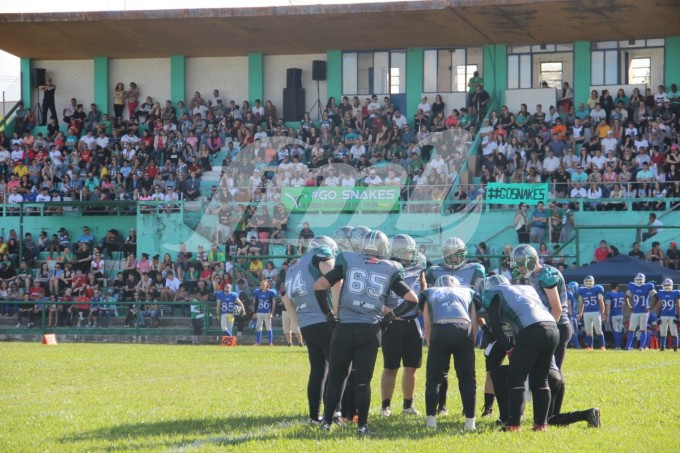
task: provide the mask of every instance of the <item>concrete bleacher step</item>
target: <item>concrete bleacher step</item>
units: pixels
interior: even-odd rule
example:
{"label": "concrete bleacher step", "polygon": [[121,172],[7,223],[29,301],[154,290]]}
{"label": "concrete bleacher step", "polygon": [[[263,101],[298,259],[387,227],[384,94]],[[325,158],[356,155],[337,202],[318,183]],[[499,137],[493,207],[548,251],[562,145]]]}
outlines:
{"label": "concrete bleacher step", "polygon": [[184,204],[184,208],[185,212],[188,211],[201,211],[201,210],[203,206],[203,202],[199,200],[195,200],[193,201],[185,201]]}

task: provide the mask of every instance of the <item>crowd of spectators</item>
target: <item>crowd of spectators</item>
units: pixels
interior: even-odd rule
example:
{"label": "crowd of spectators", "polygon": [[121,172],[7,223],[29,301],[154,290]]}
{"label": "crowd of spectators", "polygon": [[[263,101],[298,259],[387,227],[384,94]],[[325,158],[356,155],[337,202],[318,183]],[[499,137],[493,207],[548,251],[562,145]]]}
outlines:
{"label": "crowd of spectators", "polygon": [[571,96],[545,111],[539,103],[531,113],[526,104],[522,104],[519,112],[510,112],[506,105],[499,112],[492,111],[489,117],[483,120],[479,132],[482,138],[480,157],[482,169],[481,180],[483,185],[489,182],[550,183],[552,197],[560,199],[586,199],[585,210],[624,210],[628,200],[647,199],[631,203],[634,210],[660,210],[670,208],[665,197],[680,197],[680,94],[674,83],[668,93],[661,84],[655,94],[648,88],[643,96],[636,88],[630,94],[619,88],[615,98],[606,88],[600,93],[594,89],[589,99],[573,104]]}

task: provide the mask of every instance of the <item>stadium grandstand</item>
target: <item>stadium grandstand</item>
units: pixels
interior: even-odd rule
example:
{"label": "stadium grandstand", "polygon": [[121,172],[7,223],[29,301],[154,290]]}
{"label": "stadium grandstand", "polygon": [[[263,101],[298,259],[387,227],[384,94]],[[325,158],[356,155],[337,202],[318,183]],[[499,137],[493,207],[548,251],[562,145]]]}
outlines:
{"label": "stadium grandstand", "polygon": [[279,290],[288,263],[304,252],[311,236],[332,234],[339,226],[358,225],[411,235],[431,261],[438,261],[441,240],[456,235],[468,245],[469,257],[497,273],[510,274],[507,255],[518,242],[532,243],[544,262],[565,270],[622,254],[679,271],[680,179],[680,39],[677,35],[680,3],[665,1],[437,0],[349,5],[255,8],[0,15],[0,48],[21,58],[21,97],[0,122],[0,338],[26,340],[50,331],[92,339],[145,337],[149,341],[180,341],[192,335],[190,302],[195,299],[204,320],[201,341],[212,342],[221,333],[213,293],[230,284],[247,306],[236,327],[248,335],[252,308],[251,292],[265,279]]}

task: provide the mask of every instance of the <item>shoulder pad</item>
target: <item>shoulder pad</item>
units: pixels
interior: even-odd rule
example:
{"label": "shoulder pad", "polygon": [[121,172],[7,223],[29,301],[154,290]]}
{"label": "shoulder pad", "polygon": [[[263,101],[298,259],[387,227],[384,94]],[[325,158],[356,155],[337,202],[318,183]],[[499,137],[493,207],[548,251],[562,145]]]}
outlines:
{"label": "shoulder pad", "polygon": [[560,279],[559,275],[559,271],[556,269],[551,267],[547,267],[542,270],[539,277],[539,281],[541,286],[546,288],[550,288],[554,287],[558,285]]}

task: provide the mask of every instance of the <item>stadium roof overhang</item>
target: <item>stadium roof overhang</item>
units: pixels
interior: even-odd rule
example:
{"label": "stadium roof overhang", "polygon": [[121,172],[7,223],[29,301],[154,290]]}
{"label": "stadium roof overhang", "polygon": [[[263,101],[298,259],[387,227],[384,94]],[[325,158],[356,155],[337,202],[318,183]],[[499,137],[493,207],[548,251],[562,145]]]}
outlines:
{"label": "stadium roof overhang", "polygon": [[17,56],[38,59],[88,59],[98,56],[117,58],[167,57],[176,54],[197,57],[246,55],[253,52],[276,55],[322,53],[330,49],[357,50],[427,47],[461,47],[499,43],[512,44],[532,44],[655,38],[676,34],[680,15],[680,0],[432,0],[422,1],[360,4],[296,6],[236,9],[232,8],[42,14],[0,14],[0,48]]}

